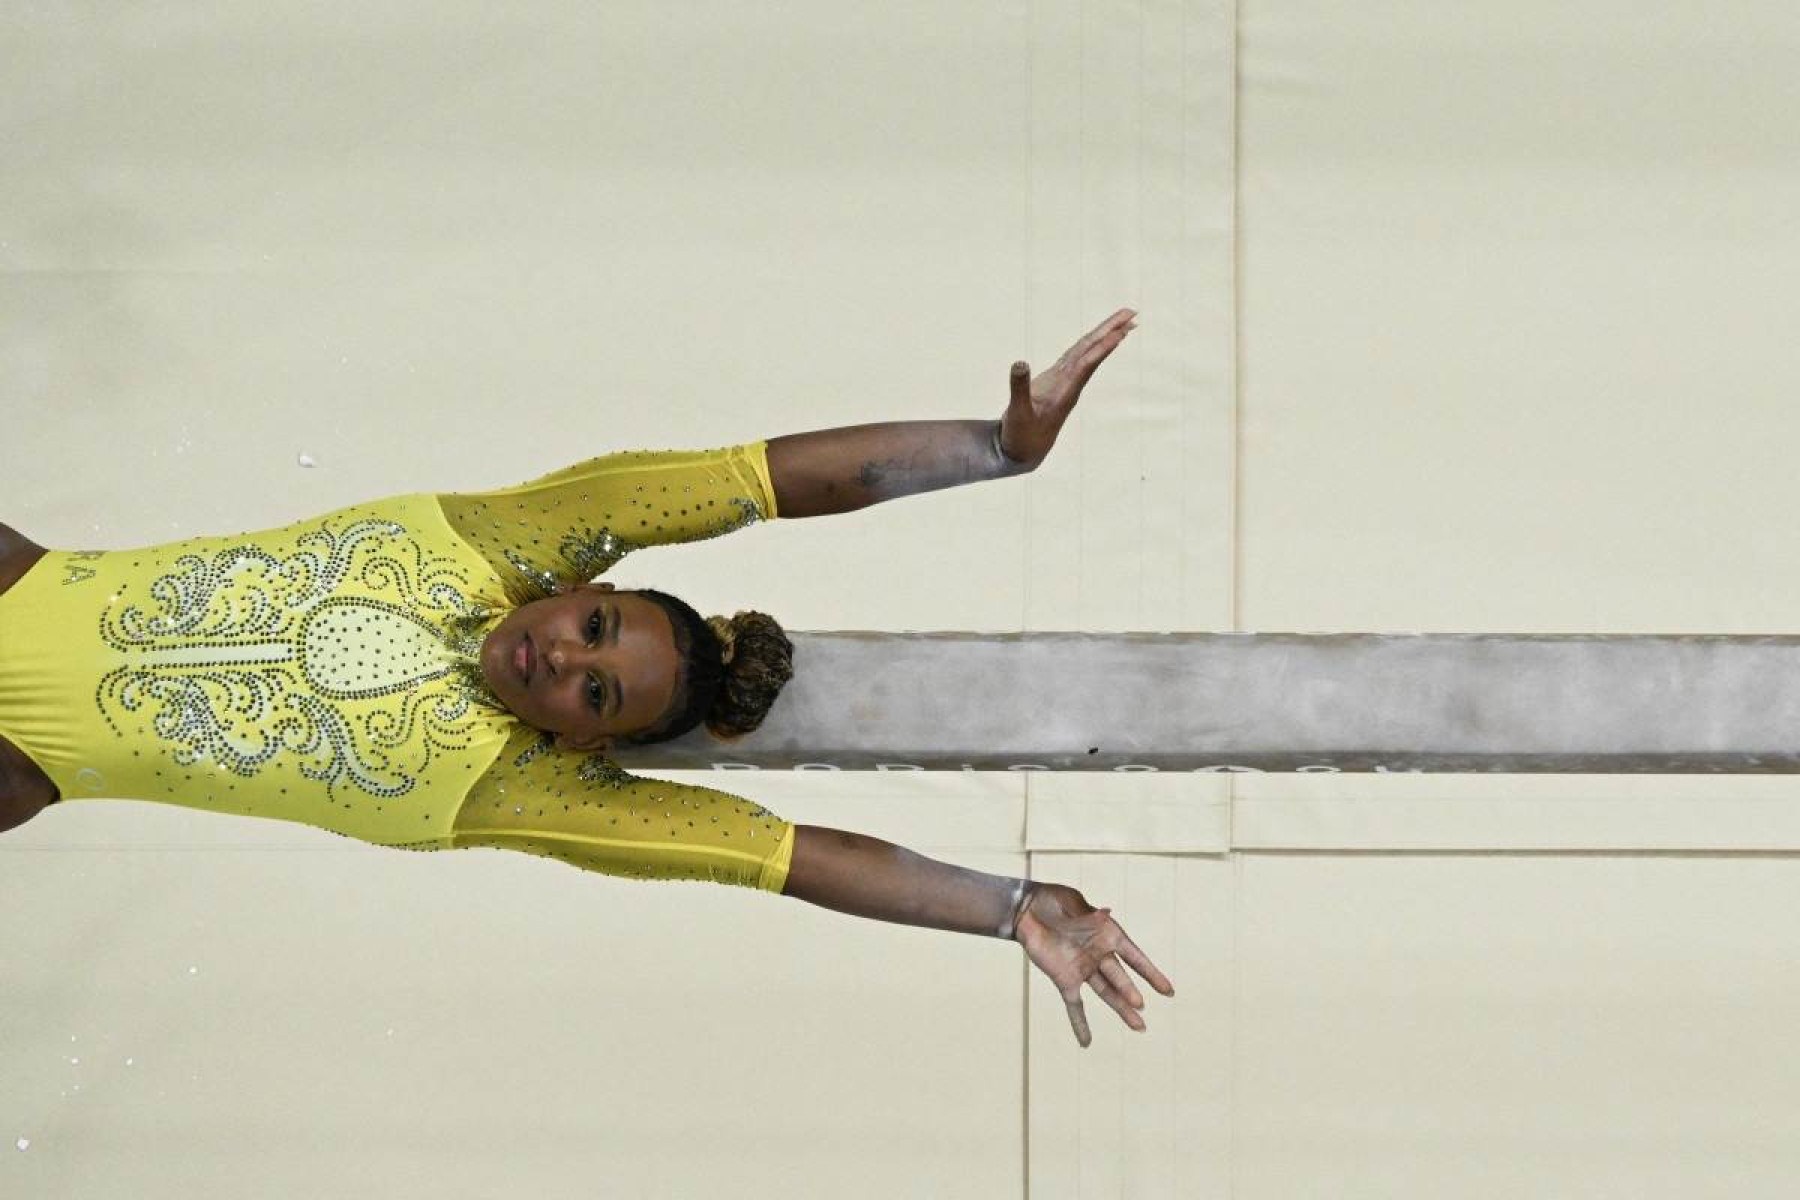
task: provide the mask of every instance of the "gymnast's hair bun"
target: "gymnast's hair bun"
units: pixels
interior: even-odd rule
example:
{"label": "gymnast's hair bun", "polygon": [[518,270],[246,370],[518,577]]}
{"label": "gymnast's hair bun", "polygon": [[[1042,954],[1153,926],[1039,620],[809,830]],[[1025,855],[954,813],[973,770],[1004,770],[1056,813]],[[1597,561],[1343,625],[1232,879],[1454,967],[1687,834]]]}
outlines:
{"label": "gymnast's hair bun", "polygon": [[783,687],[792,677],[792,644],[777,621],[765,613],[741,610],[728,620],[720,615],[706,618],[707,625],[720,641],[724,680],[705,719],[706,728],[717,737],[727,740],[739,738],[760,726]]}

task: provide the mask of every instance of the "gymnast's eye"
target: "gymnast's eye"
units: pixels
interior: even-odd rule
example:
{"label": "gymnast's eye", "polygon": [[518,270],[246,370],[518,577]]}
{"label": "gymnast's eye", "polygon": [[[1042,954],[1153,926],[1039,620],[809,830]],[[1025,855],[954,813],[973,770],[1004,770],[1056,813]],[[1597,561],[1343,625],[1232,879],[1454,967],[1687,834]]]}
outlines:
{"label": "gymnast's eye", "polygon": [[591,705],[597,713],[603,710],[604,693],[598,680],[590,677],[589,688],[589,696]]}
{"label": "gymnast's eye", "polygon": [[592,644],[599,639],[601,629],[602,619],[600,610],[596,609],[591,616],[587,626],[589,633],[589,643]]}

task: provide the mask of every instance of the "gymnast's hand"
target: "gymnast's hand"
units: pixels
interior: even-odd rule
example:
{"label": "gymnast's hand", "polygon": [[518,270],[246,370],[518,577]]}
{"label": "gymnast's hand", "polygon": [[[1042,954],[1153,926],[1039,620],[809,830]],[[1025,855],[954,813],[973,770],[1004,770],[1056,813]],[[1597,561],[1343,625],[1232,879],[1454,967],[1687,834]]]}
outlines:
{"label": "gymnast's hand", "polygon": [[999,443],[1004,456],[1032,470],[1044,461],[1093,372],[1135,327],[1135,310],[1121,309],[1082,338],[1049,368],[1031,380],[1027,362],[1016,362],[1011,369],[1009,404],[1002,419]]}
{"label": "gymnast's hand", "polygon": [[1144,1000],[1118,959],[1122,959],[1162,994],[1173,997],[1174,987],[1110,916],[1111,909],[1093,909],[1076,889],[1064,885],[1034,882],[1013,934],[1032,962],[1050,978],[1063,998],[1078,1042],[1084,1049],[1092,1042],[1080,991],[1085,981],[1134,1029],[1147,1030],[1139,1011]]}

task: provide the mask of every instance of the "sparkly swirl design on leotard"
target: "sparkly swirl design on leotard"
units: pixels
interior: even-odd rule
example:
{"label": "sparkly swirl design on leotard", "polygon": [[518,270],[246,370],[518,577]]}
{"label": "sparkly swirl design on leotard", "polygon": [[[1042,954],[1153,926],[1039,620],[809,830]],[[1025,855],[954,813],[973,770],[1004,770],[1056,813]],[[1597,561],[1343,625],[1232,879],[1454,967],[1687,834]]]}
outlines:
{"label": "sparkly swirl design on leotard", "polygon": [[503,548],[500,553],[515,573],[502,581],[510,601],[516,607],[551,595],[556,584],[563,578],[593,579],[609,570],[631,551],[642,548],[642,544],[624,540],[609,529],[595,531],[585,524],[565,532],[558,545],[562,571],[554,571],[541,566],[513,548]]}
{"label": "sparkly swirl design on leotard", "polygon": [[[550,596],[557,582],[567,579],[591,580],[608,571],[631,552],[660,543],[627,539],[608,527],[596,529],[583,521],[565,531],[557,544],[553,569],[535,561],[516,547],[493,543],[479,531],[473,534],[471,541],[511,569],[502,574],[502,583],[508,602],[516,607]],[[753,501],[744,497],[727,498],[727,512],[714,520],[695,540],[722,536],[758,522],[762,516]],[[481,517],[485,506],[478,504],[470,507],[470,516]]]}
{"label": "sparkly swirl design on leotard", "polygon": [[284,756],[333,795],[342,787],[385,798],[410,793],[436,752],[470,745],[470,719],[478,708],[504,711],[483,680],[477,659],[485,627],[500,614],[470,597],[471,585],[459,563],[428,551],[405,525],[389,520],[361,519],[334,526],[329,520],[297,538],[292,552],[281,556],[249,544],[181,557],[147,589],[160,611],[119,603],[102,614],[100,636],[129,660],[101,678],[96,695],[103,715],[118,733],[132,714],[173,746],[175,762],[185,765],[211,761],[246,779]]}

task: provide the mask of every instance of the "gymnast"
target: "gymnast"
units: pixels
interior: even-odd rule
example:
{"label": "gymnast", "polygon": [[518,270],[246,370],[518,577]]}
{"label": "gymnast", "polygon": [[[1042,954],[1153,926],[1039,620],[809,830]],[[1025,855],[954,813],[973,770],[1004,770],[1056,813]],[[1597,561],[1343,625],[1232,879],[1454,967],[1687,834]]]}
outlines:
{"label": "gymnast", "polygon": [[52,804],[106,796],[299,822],[375,844],[418,850],[491,847],[529,852],[620,877],[700,880],[758,888],[861,917],[1015,940],[1058,989],[1080,1046],[1091,1044],[1081,988],[1085,982],[1134,1030],[1146,1029],[1129,966],[1166,997],[1174,987],[1110,916],[1065,884],[999,877],[942,863],[871,836],[786,822],[760,805],[717,790],[631,775],[612,762],[611,748],[673,739],[700,724],[727,742],[757,728],[792,671],[790,642],[774,619],[754,611],[704,619],[675,596],[593,582],[634,548],[712,538],[762,520],[834,514],[917,493],[1032,472],[1043,462],[1092,373],[1135,327],[1133,309],[1120,309],[1034,378],[1016,362],[1001,420],[890,422],[816,431],[706,451],[621,452],[592,459],[514,487],[475,493],[415,493],[348,507],[277,529],[122,550],[49,551],[0,524],[0,831],[18,826]]}

